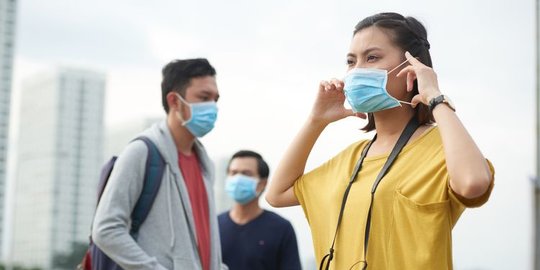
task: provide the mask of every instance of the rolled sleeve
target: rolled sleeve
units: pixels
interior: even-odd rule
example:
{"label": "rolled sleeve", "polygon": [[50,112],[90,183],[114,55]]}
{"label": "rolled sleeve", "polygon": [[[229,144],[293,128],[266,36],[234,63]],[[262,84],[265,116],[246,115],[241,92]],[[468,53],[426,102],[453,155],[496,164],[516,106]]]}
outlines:
{"label": "rolled sleeve", "polygon": [[467,208],[474,208],[479,207],[486,203],[490,197],[492,191],[494,186],[494,179],[495,171],[493,166],[491,162],[486,159],[488,165],[491,173],[491,177],[490,184],[487,190],[480,196],[472,199],[466,198],[454,192],[450,185],[450,181],[448,181],[447,186],[450,199],[454,201],[460,205]]}

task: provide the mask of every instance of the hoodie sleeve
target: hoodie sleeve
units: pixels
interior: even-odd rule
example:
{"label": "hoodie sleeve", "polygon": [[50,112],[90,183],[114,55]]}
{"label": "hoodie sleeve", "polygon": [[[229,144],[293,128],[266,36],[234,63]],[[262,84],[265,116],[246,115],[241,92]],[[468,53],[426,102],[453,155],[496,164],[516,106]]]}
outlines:
{"label": "hoodie sleeve", "polygon": [[129,234],[130,222],[130,216],[142,190],[146,158],[147,158],[147,148],[143,141],[136,141],[129,144],[118,158],[115,165],[97,208],[93,224],[92,234],[92,238],[95,244],[113,260],[124,269],[143,270],[166,269],[159,264],[155,258],[150,256],[144,252]]}

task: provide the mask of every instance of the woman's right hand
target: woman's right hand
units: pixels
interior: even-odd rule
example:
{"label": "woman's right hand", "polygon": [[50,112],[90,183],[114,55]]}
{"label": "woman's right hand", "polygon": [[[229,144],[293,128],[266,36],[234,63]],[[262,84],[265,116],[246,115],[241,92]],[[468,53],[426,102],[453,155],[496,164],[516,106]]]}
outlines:
{"label": "woman's right hand", "polygon": [[349,116],[356,116],[365,119],[367,114],[361,113],[354,113],[351,109],[347,109],[343,106],[346,98],[343,90],[344,86],[344,82],[335,78],[329,81],[321,81],[315,103],[314,103],[310,117],[312,121],[325,125],[326,125]]}
{"label": "woman's right hand", "polygon": [[360,113],[355,114],[352,110],[344,108],[345,96],[343,92],[344,82],[334,79],[329,82],[323,80],[319,86],[319,90],[311,114],[285,153],[282,159],[274,172],[266,193],[266,199],[273,207],[281,207],[298,205],[299,201],[294,192],[294,184],[296,180],[304,174],[305,166],[309,155],[315,143],[327,124],[347,117],[356,115],[362,118],[366,118],[366,114]]}

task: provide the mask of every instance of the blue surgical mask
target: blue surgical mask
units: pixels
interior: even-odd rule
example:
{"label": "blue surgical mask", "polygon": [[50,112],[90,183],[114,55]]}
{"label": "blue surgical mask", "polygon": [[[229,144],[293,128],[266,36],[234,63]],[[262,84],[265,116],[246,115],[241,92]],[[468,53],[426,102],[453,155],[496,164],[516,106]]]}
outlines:
{"label": "blue surgical mask", "polygon": [[356,68],[350,70],[344,80],[344,92],[347,100],[354,112],[359,112],[368,113],[380,111],[401,106],[401,103],[409,103],[400,101],[391,96],[386,89],[388,75],[407,62],[407,60],[388,72],[385,70],[380,69]]}
{"label": "blue surgical mask", "polygon": [[235,174],[237,175],[229,176],[226,180],[225,190],[230,197],[240,204],[245,204],[250,202],[258,196],[256,189],[258,182],[257,178],[252,177],[241,174]]}
{"label": "blue surgical mask", "polygon": [[190,116],[191,114],[190,120],[184,121],[182,116],[180,112],[177,113],[182,122],[182,125],[186,127],[195,137],[202,137],[211,131],[214,127],[217,118],[217,114],[218,110],[216,102],[212,101],[211,102],[191,103],[186,102],[179,94],[176,94],[179,99],[190,107]]}

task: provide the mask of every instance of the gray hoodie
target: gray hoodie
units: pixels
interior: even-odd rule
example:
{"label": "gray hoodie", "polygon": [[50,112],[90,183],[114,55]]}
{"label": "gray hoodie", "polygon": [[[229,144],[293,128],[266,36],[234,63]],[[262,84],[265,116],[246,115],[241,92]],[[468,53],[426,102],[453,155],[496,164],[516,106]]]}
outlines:
{"label": "gray hoodie", "polygon": [[[130,216],[136,202],[142,190],[145,165],[147,154],[147,148],[143,141],[132,141],[119,156],[97,208],[93,225],[92,237],[95,244],[124,269],[129,270],[134,269],[152,269],[197,270],[202,268],[198,252],[195,225],[187,189],[183,178],[178,166],[178,158],[177,149],[165,120],[139,134],[146,136],[154,142],[165,160],[165,170],[162,182],[154,203],[145,221],[140,228],[137,242],[129,235],[130,221]],[[210,270],[227,269],[222,263],[220,242],[213,191],[214,171],[213,165],[201,143],[196,139],[194,148],[200,160],[204,182],[209,202],[211,254]]]}

